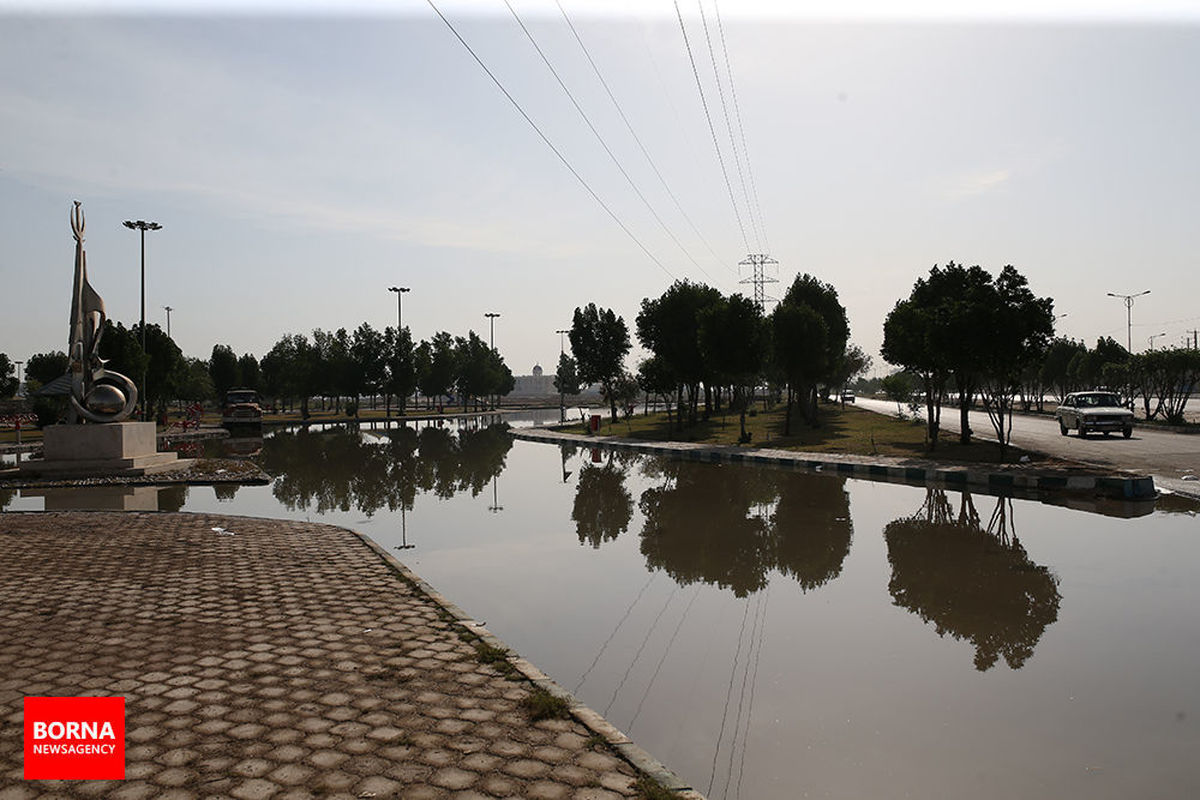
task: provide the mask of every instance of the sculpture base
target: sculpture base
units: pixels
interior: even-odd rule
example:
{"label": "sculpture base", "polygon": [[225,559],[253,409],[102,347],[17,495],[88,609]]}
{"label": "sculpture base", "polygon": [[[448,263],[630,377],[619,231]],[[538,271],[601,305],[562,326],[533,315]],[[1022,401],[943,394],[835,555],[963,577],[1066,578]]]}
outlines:
{"label": "sculpture base", "polygon": [[153,422],[120,422],[116,423],[47,426],[44,430],[43,459],[24,462],[20,467],[21,474],[52,478],[68,478],[149,475],[188,467],[194,460],[181,460],[175,452],[157,452],[157,430]]}

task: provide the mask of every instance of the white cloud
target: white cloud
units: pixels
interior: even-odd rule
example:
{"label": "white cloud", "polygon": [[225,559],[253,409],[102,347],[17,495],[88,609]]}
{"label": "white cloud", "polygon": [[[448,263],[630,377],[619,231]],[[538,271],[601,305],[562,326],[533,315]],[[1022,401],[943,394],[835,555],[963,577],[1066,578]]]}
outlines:
{"label": "white cloud", "polygon": [[949,180],[944,190],[944,194],[953,199],[961,199],[980,195],[994,190],[1006,184],[1012,176],[1011,169],[993,169],[974,171],[958,175]]}

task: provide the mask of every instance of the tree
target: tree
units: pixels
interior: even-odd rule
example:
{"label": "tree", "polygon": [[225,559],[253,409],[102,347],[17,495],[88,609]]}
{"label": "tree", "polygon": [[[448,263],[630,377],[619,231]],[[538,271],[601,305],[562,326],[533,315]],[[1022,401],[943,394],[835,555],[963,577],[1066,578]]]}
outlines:
{"label": "tree", "polygon": [[1041,384],[1049,388],[1059,403],[1069,393],[1078,388],[1072,376],[1071,365],[1076,357],[1086,356],[1087,350],[1085,344],[1063,337],[1057,337],[1050,343],[1041,364],[1040,371]]}
{"label": "tree", "polygon": [[28,385],[35,388],[39,388],[66,374],[69,367],[69,358],[63,351],[52,351],[47,353],[40,353],[30,356],[25,367],[25,380]]}
{"label": "tree", "polygon": [[19,382],[15,374],[16,369],[14,364],[5,353],[0,353],[0,398],[9,398],[14,396],[19,387]]}
{"label": "tree", "polygon": [[[873,361],[872,357],[857,345],[851,345],[846,348],[835,370],[832,388],[839,391],[848,386],[871,368]],[[842,399],[843,407],[846,401]]]}
{"label": "tree", "polygon": [[238,360],[232,348],[227,345],[217,344],[212,349],[209,361],[209,373],[218,398],[224,398],[230,389],[240,386],[242,381]]}
{"label": "tree", "polygon": [[178,398],[183,400],[202,401],[212,399],[216,397],[215,389],[209,371],[207,362],[196,358],[186,358],[183,376],[177,391]]}
{"label": "tree", "polygon": [[430,399],[448,394],[455,382],[456,374],[454,339],[448,332],[441,331],[435,334],[429,342],[423,342],[418,349],[418,363],[421,367],[418,379],[420,390]]}
{"label": "tree", "polygon": [[913,393],[913,382],[911,376],[906,372],[901,370],[884,377],[881,382],[881,388],[887,398],[897,403],[898,415],[903,416],[902,403],[907,404],[911,401]]}
{"label": "tree", "polygon": [[364,321],[354,332],[350,342],[349,351],[351,365],[350,370],[350,392],[356,399],[362,394],[370,394],[373,398],[382,390],[387,378],[387,351],[384,335]]}
{"label": "tree", "polygon": [[[100,341],[99,352],[101,358],[108,362],[105,367],[126,376],[138,384],[140,392],[144,392],[146,387],[141,385],[143,374],[149,370],[149,356],[143,351],[140,341],[133,328],[125,328],[121,323],[108,319]],[[139,402],[144,409],[147,401],[145,397],[139,397]]]}
{"label": "tree", "polygon": [[817,426],[817,402],[818,386],[832,379],[843,357],[849,336],[849,327],[845,311],[834,288],[810,275],[804,274],[797,277],[772,315],[773,354],[776,368],[786,381],[788,389],[788,405],[785,420],[785,433],[790,433],[792,399],[799,398],[801,414],[810,425]]}
{"label": "tree", "polygon": [[245,353],[238,360],[238,370],[240,377],[239,386],[252,389],[257,391],[261,389],[262,383],[260,364],[254,355],[250,353]]}
{"label": "tree", "polygon": [[931,338],[936,321],[933,310],[920,304],[919,298],[913,299],[917,292],[916,286],[908,299],[898,301],[885,320],[882,353],[888,362],[901,367],[920,381],[925,399],[927,434],[931,451],[936,449],[940,427],[940,413],[950,369],[944,355],[934,347]]}
{"label": "tree", "polygon": [[577,395],[582,391],[577,371],[576,361],[569,354],[561,353],[553,383],[555,388],[565,395]]}
{"label": "tree", "polygon": [[466,411],[471,400],[489,394],[493,385],[489,358],[491,351],[486,342],[473,331],[469,331],[467,338],[458,337],[455,341],[455,362],[457,366],[456,386],[463,403],[463,410]]}
{"label": "tree", "polygon": [[397,400],[398,413],[404,415],[407,399],[417,389],[417,361],[410,330],[406,327],[397,332],[395,328],[388,326],[384,333],[384,343],[386,374],[384,386],[390,414],[390,396],[395,393]]}
{"label": "tree", "polygon": [[1013,402],[1018,390],[1021,374],[1031,365],[1042,359],[1053,336],[1054,326],[1053,301],[1049,298],[1038,298],[1030,291],[1026,278],[1010,265],[1006,265],[996,278],[994,295],[977,312],[979,325],[990,333],[981,344],[978,357],[981,370],[980,393],[1003,453],[1011,435]]}
{"label": "tree", "polygon": [[701,313],[724,301],[719,291],[708,286],[683,280],[674,282],[657,300],[643,299],[636,321],[637,335],[642,345],[660,359],[660,363],[674,376],[680,398],[686,388],[690,424],[696,423],[699,387],[710,376],[710,366],[700,347],[699,332]]}
{"label": "tree", "polygon": [[[146,396],[142,401],[147,408],[153,408],[157,417],[162,417],[165,413],[168,403],[177,398],[186,373],[186,363],[181,350],[158,324],[148,324],[145,332],[146,354],[149,358],[145,388]],[[137,339],[142,340],[140,323],[130,329]]]}
{"label": "tree", "polygon": [[640,387],[637,378],[629,372],[623,372],[612,380],[608,388],[602,391],[602,396],[612,404],[621,408],[626,419],[631,417],[640,391]]}
{"label": "tree", "polygon": [[700,312],[698,330],[701,353],[719,384],[731,387],[731,405],[739,414],[742,441],[748,441],[745,425],[746,413],[753,400],[754,390],[764,369],[768,347],[768,332],[761,309],[750,299],[736,293],[718,303],[710,304]]}
{"label": "tree", "polygon": [[584,307],[575,309],[569,337],[573,356],[579,367],[579,378],[584,384],[600,383],[604,395],[609,398],[611,418],[614,423],[617,418],[615,398],[612,392],[612,383],[623,371],[624,360],[631,347],[628,328],[624,320],[609,309],[598,309],[593,302]]}

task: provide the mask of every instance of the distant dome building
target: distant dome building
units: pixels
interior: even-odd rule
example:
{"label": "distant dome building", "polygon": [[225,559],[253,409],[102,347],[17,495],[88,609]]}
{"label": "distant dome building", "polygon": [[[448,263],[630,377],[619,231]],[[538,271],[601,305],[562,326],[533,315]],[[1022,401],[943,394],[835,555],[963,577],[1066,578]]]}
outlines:
{"label": "distant dome building", "polygon": [[537,377],[541,377],[543,374],[543,368],[539,365],[535,365],[532,370],[533,376]]}

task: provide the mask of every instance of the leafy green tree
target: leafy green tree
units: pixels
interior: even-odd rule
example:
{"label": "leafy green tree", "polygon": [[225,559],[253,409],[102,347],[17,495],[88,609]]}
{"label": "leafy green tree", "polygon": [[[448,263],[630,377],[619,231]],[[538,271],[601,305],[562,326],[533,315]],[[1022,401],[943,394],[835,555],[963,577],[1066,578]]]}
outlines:
{"label": "leafy green tree", "polygon": [[257,391],[261,390],[262,385],[261,370],[260,364],[256,357],[250,353],[245,353],[238,360],[238,371],[240,378],[239,386],[246,388],[253,389]]}
{"label": "leafy green tree", "polygon": [[922,281],[918,280],[909,299],[898,301],[885,320],[882,353],[887,362],[901,367],[920,381],[925,400],[927,433],[931,450],[936,449],[939,436],[941,408],[951,370],[944,353],[937,349],[933,341],[936,316],[933,309],[922,304],[918,290]]}
{"label": "leafy green tree", "polygon": [[365,322],[355,329],[351,340],[349,350],[353,366],[349,392],[357,399],[361,394],[369,394],[374,398],[382,390],[387,378],[387,351],[384,335]]}
{"label": "leafy green tree", "polygon": [[150,359],[141,347],[140,338],[135,332],[135,327],[125,328],[121,323],[108,319],[100,341],[99,352],[101,358],[107,361],[106,367],[131,379],[139,388],[139,404],[144,408],[148,407],[143,382],[143,376],[148,370]]}
{"label": "leafy green tree", "polygon": [[613,423],[617,418],[615,398],[612,392],[612,382],[623,373],[624,360],[631,347],[628,327],[623,319],[610,309],[599,309],[593,302],[584,307],[575,309],[569,337],[573,356],[577,362],[580,380],[585,384],[600,383],[604,394],[610,399],[610,412]]}
{"label": "leafy green tree", "polygon": [[418,351],[418,364],[422,365],[418,379],[421,392],[430,400],[447,395],[455,384],[457,371],[454,338],[447,332],[442,331],[435,334],[430,341],[422,343]]}
{"label": "leafy green tree", "polygon": [[33,389],[39,388],[66,374],[69,367],[69,358],[63,351],[52,351],[47,353],[40,353],[30,356],[25,367],[25,381]]}
{"label": "leafy green tree", "polygon": [[[186,373],[186,364],[182,351],[158,324],[148,324],[146,330],[145,342],[149,363],[146,373],[146,396],[143,400],[145,407],[154,409],[156,418],[164,417],[169,402],[177,398]],[[132,327],[131,331],[138,340],[142,339],[140,324]]]}
{"label": "leafy green tree", "polygon": [[284,400],[300,400],[302,418],[307,419],[309,415],[308,406],[309,398],[315,394],[313,372],[317,367],[317,358],[313,347],[303,334],[285,334],[263,358],[260,365],[265,393],[280,401],[280,406]]}
{"label": "leafy green tree", "polygon": [[577,395],[582,391],[577,371],[577,365],[573,357],[563,352],[560,357],[553,381],[554,387],[563,395]]}
{"label": "leafy green tree", "polygon": [[1053,336],[1054,328],[1053,301],[1049,298],[1037,298],[1029,288],[1027,279],[1010,265],[1006,265],[996,279],[992,297],[980,293],[981,307],[976,310],[978,325],[990,333],[980,344],[980,351],[977,357],[981,370],[980,393],[1003,453],[1011,434],[1013,403],[1019,387],[1021,374],[1029,367],[1042,359]]}
{"label": "leafy green tree", "polygon": [[186,358],[183,377],[177,392],[179,400],[202,401],[216,399],[216,393],[206,361],[195,358]]}
{"label": "leafy green tree", "polygon": [[389,326],[384,331],[384,344],[386,375],[384,386],[385,392],[388,396],[389,412],[391,395],[396,395],[398,414],[404,414],[408,397],[413,394],[417,386],[417,361],[410,330],[406,327],[399,331]]}
{"label": "leafy green tree", "polygon": [[1127,362],[1130,355],[1125,347],[1109,336],[1098,339],[1095,347],[1083,352],[1077,352],[1068,366],[1069,374],[1077,390],[1100,388],[1104,385],[1104,372],[1107,365]]}
{"label": "leafy green tree", "polygon": [[463,410],[467,411],[470,402],[490,393],[493,383],[490,360],[491,348],[473,331],[469,331],[467,338],[459,337],[455,339],[455,362],[457,366],[456,387],[463,403]]}
{"label": "leafy green tree", "polygon": [[658,299],[643,299],[636,321],[637,336],[643,346],[660,359],[660,363],[673,375],[680,395],[686,389],[689,424],[696,423],[699,390],[710,374],[709,363],[702,353],[698,334],[701,314],[707,309],[724,302],[720,292],[708,286],[683,280],[674,282]]}
{"label": "leafy green tree", "polygon": [[843,357],[849,336],[849,327],[845,311],[834,288],[810,275],[804,274],[797,277],[773,313],[771,325],[775,366],[787,383],[788,403],[785,419],[785,433],[790,433],[791,407],[794,399],[799,400],[801,414],[810,425],[817,425],[818,386],[831,380]]}
{"label": "leafy green tree", "polygon": [[[839,392],[863,375],[871,368],[873,361],[872,357],[857,345],[850,345],[845,350],[835,369],[834,376],[831,386],[832,389]],[[842,399],[842,406],[846,402]]]}
{"label": "leafy green tree", "polygon": [[16,370],[15,365],[5,353],[0,353],[0,398],[9,398],[14,396],[19,386],[19,382],[15,374]]}
{"label": "leafy green tree", "polygon": [[716,381],[732,388],[731,407],[739,412],[742,441],[748,441],[745,425],[746,413],[753,400],[753,394],[765,367],[769,343],[769,332],[761,310],[752,300],[739,294],[710,304],[700,311],[698,323],[698,335],[701,353]]}
{"label": "leafy green tree", "polygon": [[223,399],[230,390],[242,385],[242,378],[238,359],[232,348],[223,344],[215,344],[212,350],[209,361],[209,373],[218,397]]}
{"label": "leafy green tree", "polygon": [[911,376],[906,372],[901,370],[884,377],[881,381],[881,388],[887,398],[897,403],[898,415],[903,415],[902,404],[906,405],[911,401],[913,394],[913,382]]}
{"label": "leafy green tree", "polygon": [[1072,363],[1077,357],[1086,356],[1087,348],[1083,343],[1064,337],[1057,337],[1049,345],[1040,367],[1040,376],[1042,384],[1048,387],[1059,403],[1069,393],[1077,388],[1070,369]]}

